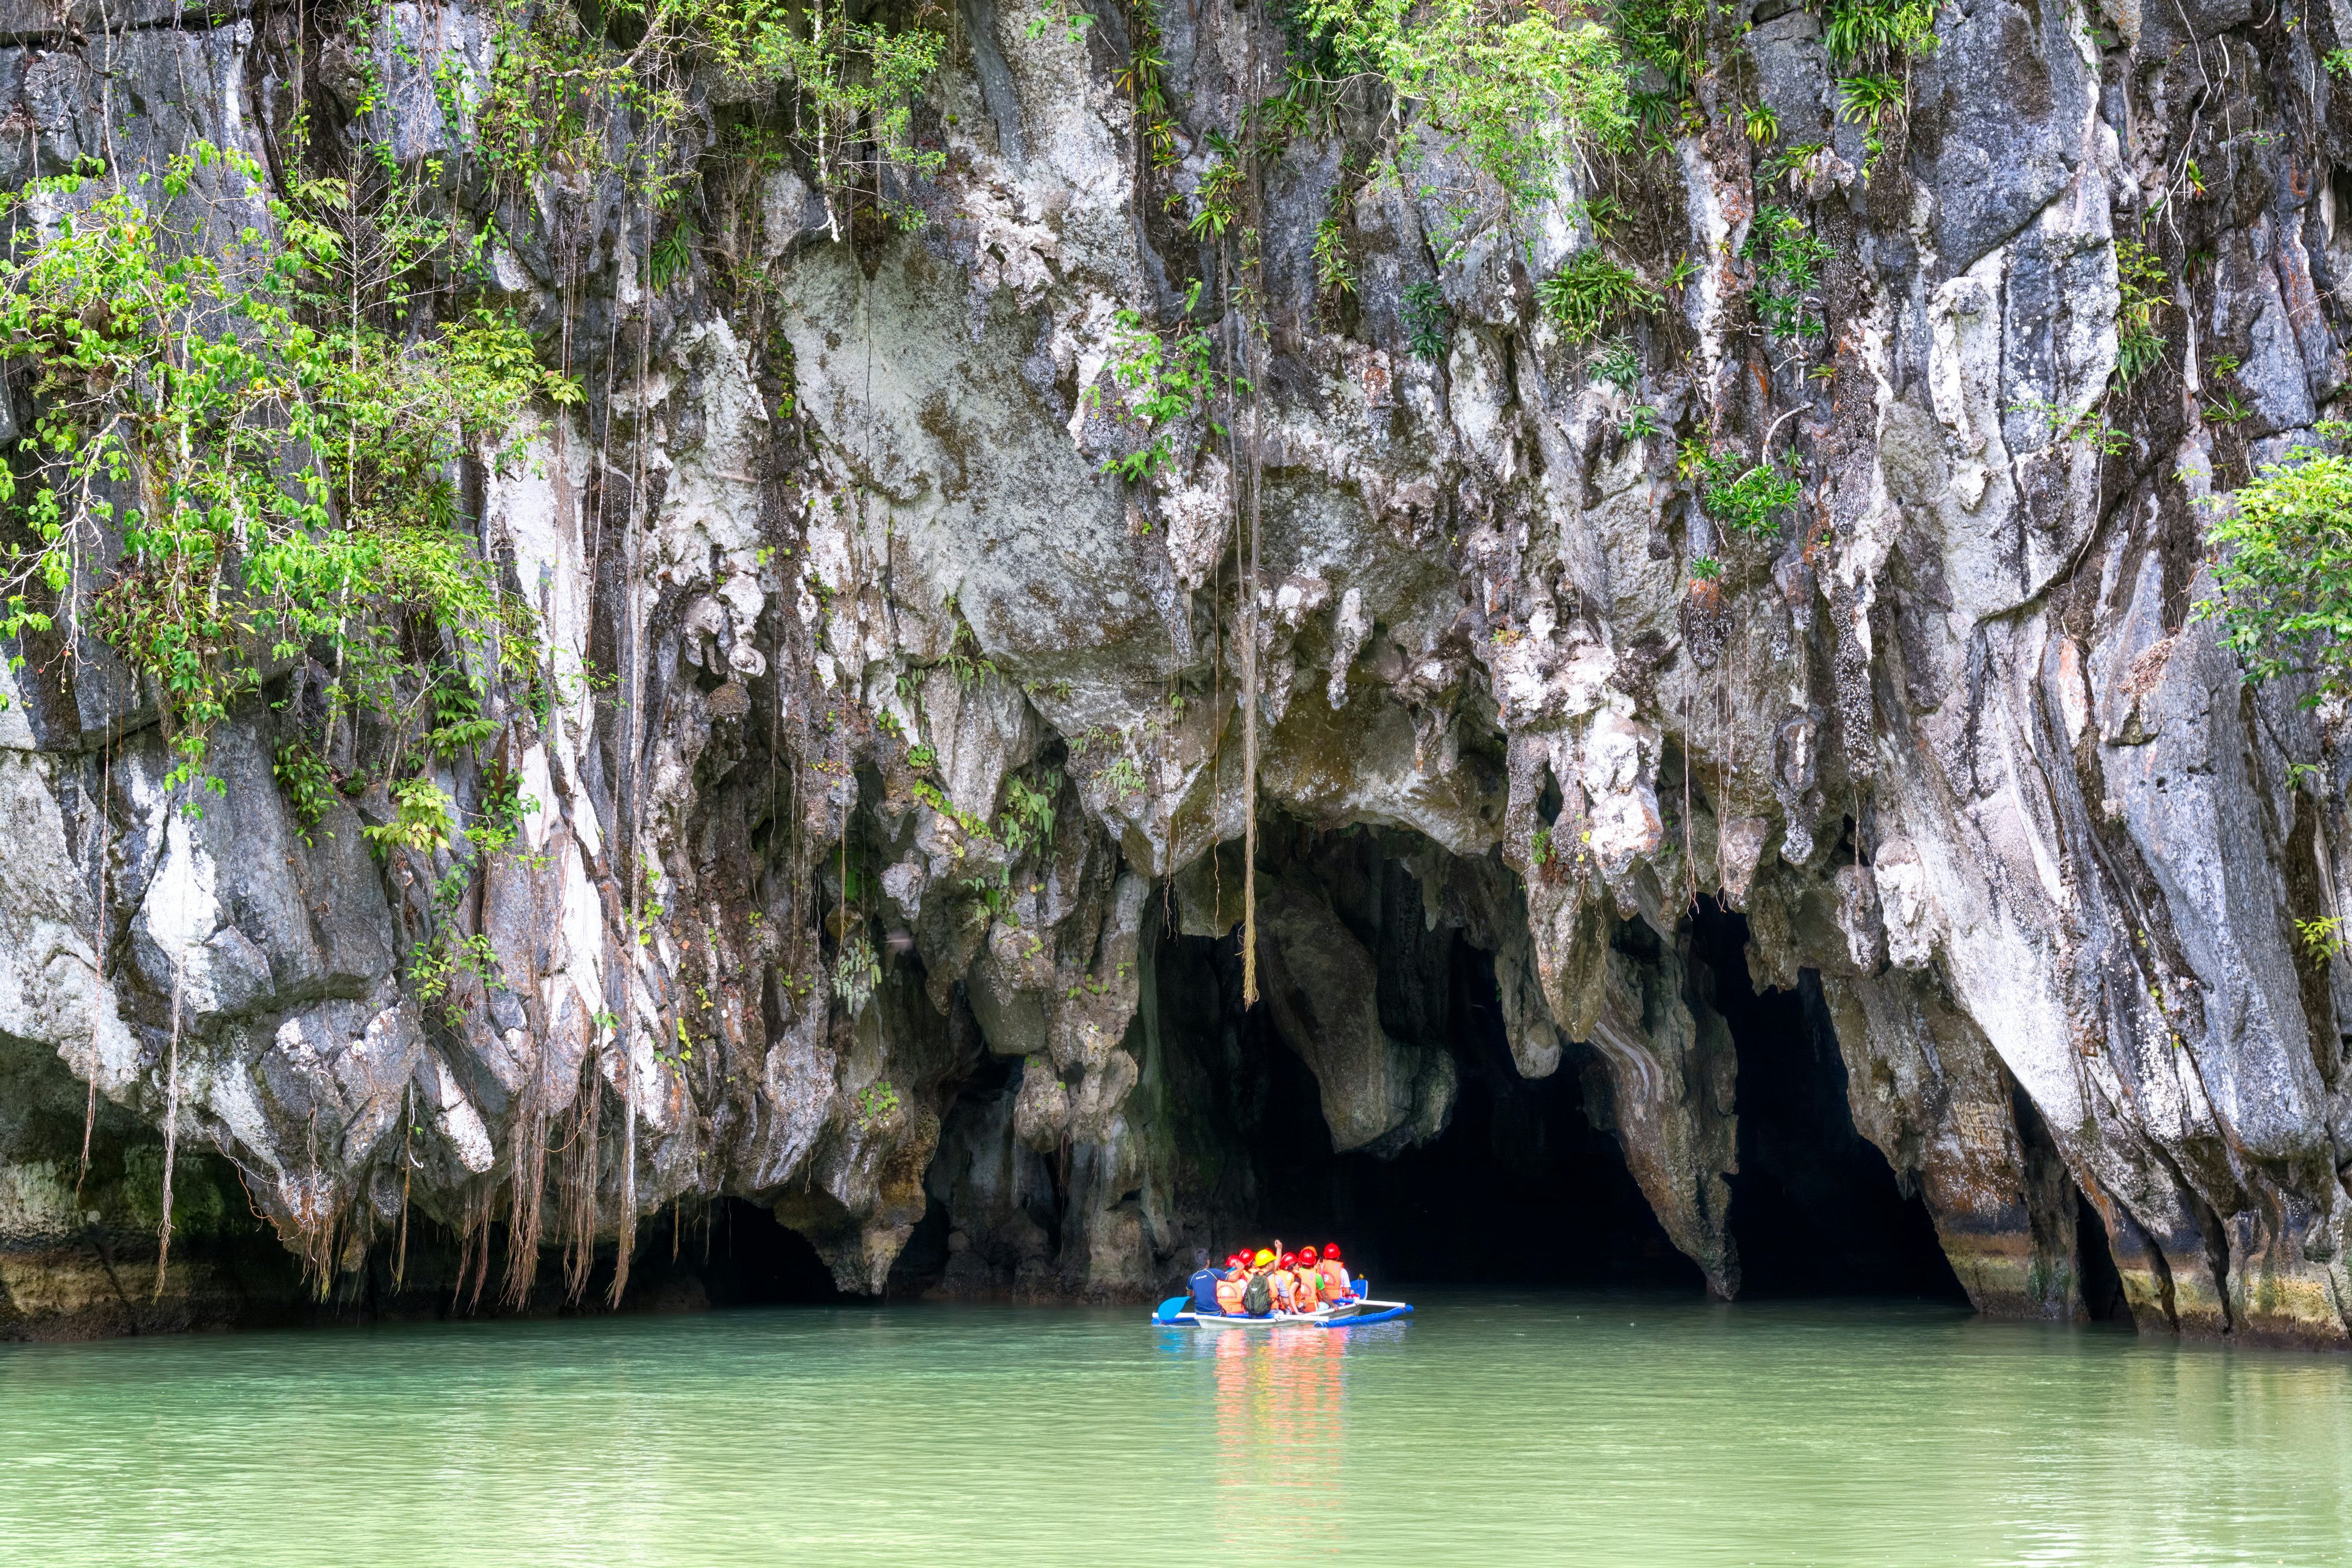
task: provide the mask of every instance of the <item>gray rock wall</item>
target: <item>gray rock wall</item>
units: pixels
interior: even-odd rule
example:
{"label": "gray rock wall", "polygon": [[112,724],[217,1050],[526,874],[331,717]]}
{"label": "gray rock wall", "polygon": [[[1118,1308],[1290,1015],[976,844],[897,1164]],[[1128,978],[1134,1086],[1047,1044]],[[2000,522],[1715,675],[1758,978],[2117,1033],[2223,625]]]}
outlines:
{"label": "gray rock wall", "polygon": [[[1122,308],[1173,323],[1187,279],[1223,277],[1181,217],[1268,25],[1251,8],[1164,9],[1179,162],[1152,170],[1117,80],[1127,12],[1076,37],[1030,4],[968,0],[916,131],[946,162],[907,190],[929,222],[835,240],[804,168],[730,151],[759,95],[686,60],[705,243],[658,292],[645,287],[653,220],[609,178],[553,166],[522,190],[464,172],[496,18],[461,5],[386,8],[367,113],[290,11],[125,20],[30,6],[0,30],[0,178],[14,185],[96,151],[136,170],[199,138],[276,158],[299,91],[331,132],[457,161],[445,199],[498,225],[486,287],[570,353],[587,406],[516,411],[522,458],[475,465],[472,518],[536,617],[555,701],[542,715],[494,692],[495,741],[436,774],[461,803],[509,768],[538,808],[452,917],[496,952],[496,973],[425,1007],[404,971],[447,854],[370,858],[357,831],[390,810],[379,782],[304,837],[269,777],[270,747],[318,677],[298,662],[219,732],[225,797],[196,821],[168,798],[154,704],[102,649],[30,645],[0,723],[0,1333],[121,1326],[74,1277],[101,1231],[135,1251],[142,1223],[74,1219],[51,1102],[94,1083],[118,1166],[174,1124],[186,1171],[228,1168],[322,1289],[380,1262],[408,1216],[586,1257],[681,1197],[749,1197],[812,1239],[845,1288],[877,1291],[927,1211],[950,1223],[948,1289],[1125,1296],[1151,1291],[1252,1202],[1244,1164],[1200,1110],[1229,1062],[1211,975],[1171,957],[1174,934],[1228,938],[1242,912],[1244,638],[1259,626],[1262,1003],[1315,1073],[1335,1147],[1395,1151],[1441,1131],[1454,1092],[1451,1059],[1366,996],[1423,962],[1368,872],[1300,843],[1361,826],[1437,929],[1492,953],[1518,1070],[1591,1062],[1628,1165],[1674,1242],[1732,1294],[1738,1071],[1688,940],[1694,896],[1745,911],[1759,987],[1820,972],[1860,1130],[1925,1197],[1958,1275],[1984,1311],[2062,1319],[2081,1310],[2075,1193],[2099,1214],[2140,1326],[2339,1346],[2348,1336],[2343,980],[2290,924],[2336,912],[2347,834],[2339,713],[2242,680],[2207,622],[2200,497],[2232,487],[2337,405],[2338,235],[2334,15],[1955,2],[1874,165],[1837,103],[1817,17],[1771,3],[1723,19],[1695,121],[1645,159],[1601,160],[1526,228],[1439,262],[1440,204],[1389,184],[1347,200],[1359,297],[1318,297],[1307,252],[1362,125],[1295,140],[1266,179],[1258,605],[1238,589],[1241,445],[1204,439],[1140,485],[1101,472],[1136,439],[1108,370]],[[1631,332],[1641,380],[1614,386],[1536,305],[1534,283],[1593,237],[1585,200],[1611,195],[1654,277],[1686,253],[1699,270]],[[1771,431],[1804,456],[1803,500],[1770,544],[1721,538],[1675,468],[1675,437],[1755,452]],[[1812,351],[1764,335],[1740,246],[1763,203],[1789,204],[1831,246]],[[2163,363],[2117,384],[2117,235],[2137,235],[2168,274]],[[1434,278],[1449,310],[1444,355],[1415,358],[1399,319],[1404,288]],[[1743,101],[1824,152],[1783,177],[1738,132]],[[1050,800],[1052,831],[1023,843],[996,830],[1013,780]],[[2122,440],[2105,452],[2032,412],[2100,401]],[[507,1299],[529,1300],[538,1249],[521,1247]],[[632,900],[630,865],[657,867],[657,898]]]}

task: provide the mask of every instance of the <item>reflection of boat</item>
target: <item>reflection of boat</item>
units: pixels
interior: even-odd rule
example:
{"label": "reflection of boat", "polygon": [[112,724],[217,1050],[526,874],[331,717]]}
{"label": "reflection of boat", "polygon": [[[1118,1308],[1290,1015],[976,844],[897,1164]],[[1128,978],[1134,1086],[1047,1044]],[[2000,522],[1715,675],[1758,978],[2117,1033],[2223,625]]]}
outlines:
{"label": "reflection of boat", "polygon": [[1164,1326],[1174,1326],[1262,1329],[1283,1326],[1346,1329],[1396,1320],[1412,1313],[1412,1308],[1405,1302],[1370,1300],[1360,1295],[1352,1300],[1322,1305],[1310,1313],[1276,1312],[1262,1317],[1200,1312],[1192,1307],[1190,1297],[1181,1296],[1166,1299],[1154,1312],[1152,1322]]}

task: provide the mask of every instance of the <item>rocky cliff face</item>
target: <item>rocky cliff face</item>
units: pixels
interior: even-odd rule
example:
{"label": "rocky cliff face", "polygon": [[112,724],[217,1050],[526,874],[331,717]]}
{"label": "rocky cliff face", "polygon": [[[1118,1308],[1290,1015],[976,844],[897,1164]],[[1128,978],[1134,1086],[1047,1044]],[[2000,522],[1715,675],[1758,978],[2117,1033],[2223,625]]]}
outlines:
{"label": "rocky cliff face", "polygon": [[[217,792],[191,814],[153,688],[93,639],[26,636],[0,737],[0,1334],[218,1320],[286,1282],[207,1228],[251,1204],[322,1291],[384,1273],[427,1220],[515,1302],[572,1287],[653,1214],[720,1192],[772,1207],[854,1291],[877,1291],[927,1212],[949,1224],[943,1289],[1126,1297],[1151,1291],[1251,1212],[1251,1176],[1218,1098],[1232,1064],[1255,692],[1257,1004],[1313,1073],[1333,1148],[1391,1155],[1439,1135],[1457,1092],[1439,998],[1452,943],[1486,954],[1518,1072],[1580,1071],[1664,1229],[1725,1296],[1741,1279],[1727,1216],[1741,1085],[1690,922],[1699,897],[1744,912],[1759,988],[1818,971],[1859,1129],[1923,1197],[1958,1276],[1985,1312],[2060,1319],[2082,1311],[2076,1193],[2096,1211],[2140,1327],[2341,1346],[2352,1319],[2340,977],[2292,924],[2335,914],[2347,835],[2336,716],[2284,681],[2249,686],[2206,621],[2200,508],[2322,418],[2341,389],[2337,150],[2352,145],[2323,56],[2352,37],[2342,14],[1953,0],[1907,72],[1907,114],[1849,124],[1819,16],[1769,0],[1706,24],[1706,70],[1644,150],[1599,152],[1515,225],[1466,231],[1432,181],[1364,178],[1386,108],[1351,98],[1260,156],[1234,239],[1195,234],[1221,145],[1282,59],[1283,30],[1255,5],[1095,10],[961,0],[908,133],[934,164],[872,185],[928,219],[909,233],[821,183],[804,146],[758,141],[795,91],[688,50],[630,62],[675,112],[614,122],[695,178],[659,207],[592,159],[507,178],[474,156],[521,11],[398,3],[329,24],[291,8],[13,5],[0,31],[0,181],[13,187],[93,155],[127,174],[200,141],[249,152],[282,188],[296,117],[328,151],[372,141],[487,237],[473,289],[523,319],[587,398],[516,410],[505,448],[461,465],[464,525],[533,615],[545,702],[492,684],[488,739],[427,769],[461,810],[520,779],[520,833],[438,904],[449,847],[369,852],[362,829],[393,820],[383,724],[346,725],[324,758],[345,787],[309,831],[271,773],[331,671],[296,649],[213,733]],[[1253,386],[1186,415],[1171,461],[1132,483],[1104,465],[1140,449],[1120,310],[1168,333],[1190,319]],[[1637,368],[1600,364],[1538,286],[1598,246],[1659,291],[1616,324]],[[1727,530],[1678,449],[1793,455],[1801,489],[1769,538]],[[1768,331],[1755,224],[1771,204],[1820,241],[1814,337]],[[1173,126],[1149,155],[1130,61],[1156,37]],[[2153,295],[2160,360],[2120,377],[2118,314]],[[173,1271],[154,1291],[163,1127],[175,1135]],[[453,936],[482,958],[425,998],[411,956]],[[1349,291],[1317,270],[1328,218],[1352,260]],[[617,22],[586,37],[610,60],[637,45]],[[2127,299],[2117,245],[2158,271]]]}

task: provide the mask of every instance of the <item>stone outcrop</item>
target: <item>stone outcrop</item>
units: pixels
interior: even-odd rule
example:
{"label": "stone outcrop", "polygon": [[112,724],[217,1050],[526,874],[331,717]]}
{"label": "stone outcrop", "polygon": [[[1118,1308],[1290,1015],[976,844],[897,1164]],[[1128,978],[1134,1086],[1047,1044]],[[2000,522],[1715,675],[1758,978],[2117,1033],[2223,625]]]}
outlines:
{"label": "stone outcrop", "polygon": [[[553,163],[520,188],[463,170],[496,31],[486,10],[403,1],[297,82],[299,13],[258,5],[125,17],[19,4],[0,33],[0,181],[13,187],[95,154],[136,172],[202,140],[278,166],[298,107],[333,137],[375,137],[493,238],[482,287],[565,350],[587,403],[517,411],[510,455],[469,465],[467,521],[533,612],[551,702],[493,689],[494,740],[433,770],[461,806],[513,776],[531,803],[517,846],[440,911],[447,850],[371,855],[361,833],[392,813],[379,777],[303,832],[270,771],[325,672],[297,655],[216,731],[217,798],[186,811],[153,699],[103,647],[27,636],[0,716],[0,1335],[223,1321],[292,1300],[286,1280],[205,1228],[247,1201],[320,1289],[369,1276],[426,1218],[480,1259],[500,1226],[516,1302],[667,1206],[719,1193],[760,1202],[813,1241],[844,1288],[877,1292],[927,1215],[945,1221],[947,1290],[1127,1297],[1154,1289],[1252,1200],[1223,1110],[1239,998],[1186,941],[1232,939],[1253,876],[1264,1009],[1316,1079],[1334,1149],[1391,1154],[1442,1134],[1455,1089],[1440,1023],[1403,1025],[1439,931],[1489,954],[1517,1071],[1580,1072],[1664,1230],[1721,1294],[1736,1293],[1737,1061],[1688,923],[1699,896],[1745,913],[1759,988],[1819,974],[1859,1130],[1923,1197],[1959,1280],[1986,1312],[2061,1319],[2082,1311],[2076,1194],[2096,1212],[2141,1328],[2343,1346],[2352,1321],[2343,974],[2296,937],[2350,873],[2342,716],[2286,680],[2249,686],[2209,620],[2201,507],[2341,408],[2339,152],[2352,138],[2321,58],[2352,19],[1973,0],[1948,6],[1882,149],[1842,120],[1818,17],[1776,2],[1736,7],[1690,120],[1642,157],[1601,161],[1525,229],[1442,256],[1443,203],[1345,176],[1339,137],[1297,139],[1265,184],[1255,507],[1240,444],[1206,440],[1139,484],[1104,471],[1138,439],[1109,368],[1122,308],[1167,325],[1215,262],[1182,222],[1272,23],[1247,7],[1162,8],[1176,160],[1153,166],[1118,81],[1126,11],[1078,30],[1031,3],[967,0],[913,133],[940,163],[904,190],[923,226],[834,225],[805,167],[728,140],[760,110],[715,68],[683,62],[704,239],[651,287],[654,228],[610,175]],[[1628,328],[1639,382],[1603,380],[1535,296],[1612,209],[1654,278],[1685,256],[1697,270]],[[1803,497],[1769,544],[1721,537],[1675,463],[1676,440],[1755,451],[1771,438],[1804,457]],[[1828,241],[1811,349],[1764,334],[1742,244],[1771,201]],[[2168,274],[2162,362],[2118,382],[2118,235],[2145,244]],[[424,1001],[407,955],[443,919],[496,958]],[[1243,672],[1259,674],[1261,863],[1244,866]],[[177,1133],[175,1294],[152,1291],[163,1126]],[[1353,298],[1318,289],[1311,245],[1336,210],[1357,263]],[[1738,134],[1743,100],[1817,152],[1785,172]],[[1444,352],[1412,352],[1402,302],[1416,283],[1443,291]],[[378,737],[351,726],[336,767],[362,780]],[[2043,416],[2099,405],[2112,441]]]}

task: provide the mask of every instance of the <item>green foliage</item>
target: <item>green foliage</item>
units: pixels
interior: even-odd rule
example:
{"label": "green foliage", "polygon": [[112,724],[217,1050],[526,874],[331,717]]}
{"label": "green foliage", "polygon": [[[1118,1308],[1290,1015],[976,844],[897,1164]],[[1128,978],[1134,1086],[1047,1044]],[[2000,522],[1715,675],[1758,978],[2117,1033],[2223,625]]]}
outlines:
{"label": "green foliage", "polygon": [[2117,455],[2131,449],[2131,436],[2113,425],[2093,406],[2068,408],[2044,400],[2030,399],[2010,406],[2010,412],[2029,413],[2042,420],[2047,429],[2059,440],[2084,439],[2103,455]]}
{"label": "green foliage", "polygon": [[1610,259],[1596,246],[1584,249],[1538,287],[1538,300],[1562,328],[1570,341],[1585,341],[1598,336],[1604,327],[1626,312],[1653,313],[1662,305],[1661,295],[1643,284],[1635,273]]}
{"label": "green foliage", "polygon": [[1206,140],[1215,157],[1201,175],[1194,193],[1195,209],[1187,227],[1195,239],[1219,241],[1240,216],[1240,203],[1247,183],[1239,149],[1224,133],[1212,131]]}
{"label": "green foliage", "polygon": [[[528,606],[504,594],[458,526],[450,476],[460,454],[485,451],[499,462],[514,416],[535,400],[576,403],[578,387],[539,368],[530,338],[509,318],[479,310],[439,328],[411,319],[403,278],[451,255],[449,237],[415,221],[409,193],[394,182],[301,181],[289,199],[270,200],[251,159],[199,142],[158,177],[110,183],[95,164],[0,196],[0,218],[22,246],[0,287],[0,356],[28,365],[39,412],[22,462],[0,475],[0,497],[22,531],[0,550],[1,636],[49,630],[59,614],[110,645],[161,690],[178,758],[171,787],[205,779],[208,731],[257,680],[261,660],[321,651],[339,666],[329,701],[336,711],[372,706],[400,721],[404,693],[431,692],[445,677],[404,654],[400,627],[418,622],[446,635],[459,664],[530,675],[536,659]],[[247,211],[264,202],[281,241],[247,226],[226,248],[205,241],[213,210]],[[78,584],[106,535],[121,539],[122,562],[94,597]]]}
{"label": "green foliage", "polygon": [[1054,800],[1061,781],[1059,772],[1047,769],[1033,786],[1015,775],[1005,780],[1005,804],[999,815],[995,835],[1014,857],[1050,843],[1055,815]]}
{"label": "green foliage", "polygon": [[936,768],[938,759],[935,748],[928,743],[915,745],[909,749],[907,759],[909,767],[919,773],[929,773]]}
{"label": "green foliage", "polygon": [[272,771],[294,812],[305,844],[311,842],[310,834],[338,798],[329,768],[309,742],[298,737],[281,740],[275,748]]}
{"label": "green foliage", "polygon": [[1327,94],[1360,81],[1385,87],[1395,106],[1397,166],[1421,168],[1441,149],[1459,149],[1480,183],[1477,189],[1429,190],[1468,221],[1483,214],[1507,220],[1552,197],[1581,143],[1618,144],[1633,131],[1627,69],[1615,42],[1604,28],[1582,17],[1511,0],[1299,0],[1295,15],[1307,44],[1307,78]]}
{"label": "green foliage", "polygon": [[698,33],[723,66],[758,79],[789,85],[795,115],[793,140],[812,165],[824,197],[831,236],[837,241],[852,198],[871,199],[887,218],[909,230],[925,222],[921,209],[892,192],[893,184],[910,177],[933,175],[944,164],[945,152],[919,148],[913,138],[913,105],[944,57],[948,39],[937,30],[917,26],[894,32],[877,23],[853,22],[845,5],[798,5],[788,0],[692,0],[691,7],[675,13],[657,7],[656,17],[677,16]]}
{"label": "green foliage", "polygon": [[2330,74],[2341,79],[2352,79],[2352,47],[2341,47],[2328,52],[2321,57],[2323,68]]}
{"label": "green foliage", "polygon": [[428,854],[446,847],[456,827],[450,800],[429,777],[419,774],[394,783],[389,791],[394,813],[387,823],[362,827],[362,836],[380,855],[388,856],[399,850],[411,850]]}
{"label": "green foliage", "polygon": [[1748,105],[1744,112],[1744,133],[1750,141],[1760,147],[1778,139],[1780,130],[1777,114],[1768,104]]}
{"label": "green foliage", "polygon": [[521,831],[523,817],[540,809],[540,801],[520,793],[520,776],[500,766],[490,770],[484,779],[480,809],[476,821],[466,829],[463,836],[479,855],[492,855],[509,850]]}
{"label": "green foliage", "polygon": [[445,761],[476,752],[480,745],[497,733],[498,726],[483,715],[479,694],[470,683],[458,677],[436,681],[430,689],[430,701],[436,722],[424,739],[433,753]]}
{"label": "green foliage", "polygon": [[969,623],[951,597],[944,606],[945,612],[953,620],[954,625],[947,650],[939,662],[940,666],[948,669],[961,687],[971,688],[996,674],[996,666],[985,656]]}
{"label": "green foliage", "polygon": [[1081,43],[1096,19],[1091,14],[1074,9],[1070,0],[1046,0],[1038,15],[1028,23],[1027,35],[1032,40],[1043,37],[1049,27],[1058,25],[1067,42]]}
{"label": "green foliage", "polygon": [[1445,329],[1448,311],[1440,286],[1432,279],[1407,285],[1401,299],[1400,319],[1410,351],[1414,357],[1433,362],[1444,355],[1447,344]]}
{"label": "green foliage", "polygon": [[655,290],[665,289],[689,270],[699,233],[698,226],[691,214],[687,214],[672,222],[653,246],[649,257],[650,280]]}
{"label": "green foliage", "polygon": [[853,1117],[858,1133],[869,1133],[886,1121],[900,1108],[901,1100],[894,1085],[887,1080],[879,1080],[856,1092],[853,1101]]}
{"label": "green foliage", "polygon": [[1906,90],[1902,78],[1890,74],[1866,74],[1840,78],[1836,84],[1840,93],[1839,118],[1843,123],[1865,124],[1875,131],[1889,115],[1900,117],[1906,105]]}
{"label": "green foliage", "polygon": [[1555,852],[1552,841],[1553,830],[1549,825],[1536,828],[1531,837],[1530,847],[1532,863],[1538,867],[1546,866],[1554,859]]}
{"label": "green foliage", "polygon": [[2297,445],[2233,493],[2201,498],[2219,514],[2209,530],[2217,596],[2200,603],[2199,615],[2220,618],[2226,641],[2252,681],[2294,673],[2310,674],[2315,685],[2306,703],[2326,696],[2352,695],[2352,458],[2341,451],[2352,425],[2330,422],[2318,427],[2325,446]]}
{"label": "green foliage", "polygon": [[1338,295],[1355,295],[1357,283],[1356,271],[1349,253],[1341,218],[1329,215],[1319,222],[1317,228],[1312,255],[1318,288]]}
{"label": "green foliage", "polygon": [[1155,168],[1171,167],[1179,159],[1173,104],[1166,85],[1167,61],[1156,0],[1137,0],[1131,10],[1129,27],[1131,45],[1129,58],[1116,77],[1118,89],[1129,95],[1137,132]]}
{"label": "green foliage", "polygon": [[1931,53],[1939,42],[1932,30],[1938,0],[1831,0],[1823,17],[1823,44],[1834,64],[1843,67],[1858,63],[1885,68]]}
{"label": "green foliage", "polygon": [[478,932],[461,936],[428,937],[413,944],[408,959],[408,988],[422,1007],[444,1004],[444,1019],[453,1030],[464,1027],[464,1012],[452,1000],[453,990],[468,977],[486,985],[498,981],[500,973],[496,951],[488,936]]}
{"label": "green foliage", "polygon": [[1691,580],[1696,583],[1714,583],[1719,581],[1721,575],[1721,566],[1719,561],[1710,555],[1696,555],[1692,558],[1689,564]]}
{"label": "green foliage", "polygon": [[1826,331],[1812,294],[1819,283],[1819,268],[1833,255],[1828,246],[1813,235],[1798,216],[1782,207],[1768,205],[1758,210],[1739,255],[1755,266],[1754,299],[1758,316],[1773,338],[1803,340],[1821,336]]}
{"label": "green foliage", "polygon": [[1614,0],[1608,12],[1609,26],[1630,56],[1656,68],[1665,81],[1669,101],[1689,98],[1705,67],[1703,32],[1709,12],[1708,0]]}
{"label": "green foliage", "polygon": [[1130,758],[1123,754],[1111,759],[1096,777],[1114,804],[1122,805],[1128,800],[1147,791],[1147,782],[1138,764]]}
{"label": "green foliage", "polygon": [[1789,145],[1764,158],[1759,168],[1759,182],[1767,185],[1783,180],[1792,191],[1802,183],[1809,164],[1826,149],[1826,143],[1816,141]]}
{"label": "green foliage", "polygon": [[1619,423],[1618,431],[1621,439],[1629,442],[1642,439],[1660,434],[1663,428],[1656,410],[1649,405],[1637,405]]}
{"label": "green foliage", "polygon": [[2163,335],[2157,326],[2157,313],[2170,305],[2169,299],[2157,292],[2167,281],[2160,259],[2137,240],[2120,235],[2115,240],[2120,295],[2116,321],[2118,342],[2117,377],[2121,383],[2127,384],[2162,360],[2165,346]]}
{"label": "green foliage", "polygon": [[928,779],[918,779],[912,791],[919,800],[955,824],[967,838],[992,841],[993,837],[985,820],[976,814],[961,810]]}
{"label": "green foliage", "polygon": [[1837,85],[1840,97],[1838,117],[1842,122],[1865,126],[1864,177],[1867,178],[1885,149],[1884,128],[1888,119],[1900,120],[1907,110],[1907,84],[1903,77],[1890,73],[1859,75],[1838,79]]}
{"label": "green foliage", "polygon": [[[592,165],[601,160],[598,126],[591,111],[602,99],[627,92],[627,86],[604,59],[600,41],[579,26],[567,8],[509,4],[496,10],[488,89],[473,119],[476,155],[492,172],[526,183],[551,167]],[[453,61],[445,61],[435,85],[446,123],[465,122],[463,84]],[[363,43],[353,52],[365,58]]]}
{"label": "green foliage", "polygon": [[2233,391],[2225,391],[2203,410],[2205,418],[2211,423],[2223,425],[2232,425],[2252,416],[2254,410]]}
{"label": "green foliage", "polygon": [[[1166,334],[1152,329],[1139,311],[1122,310],[1117,314],[1112,354],[1108,366],[1115,384],[1125,393],[1124,407],[1113,409],[1115,418],[1137,423],[1150,439],[1136,452],[1106,460],[1099,470],[1138,483],[1175,465],[1179,434],[1196,418],[1204,423],[1203,438],[1223,435],[1223,427],[1208,417],[1221,391],[1221,380],[1213,367],[1213,344],[1207,332],[1191,319],[1202,294],[1202,285],[1196,282],[1187,295],[1184,318]],[[1098,389],[1088,388],[1088,398],[1095,399]]]}
{"label": "green foliage", "polygon": [[1600,345],[1587,360],[1587,367],[1595,379],[1628,390],[1638,384],[1642,369],[1639,358],[1630,342],[1622,337]]}
{"label": "green foliage", "polygon": [[842,944],[836,958],[833,978],[834,994],[854,1013],[860,1009],[879,985],[883,975],[879,956],[869,940],[861,933],[852,933]]}
{"label": "green foliage", "polygon": [[1685,465],[1698,483],[1701,505],[1711,518],[1738,536],[1766,539],[1779,535],[1781,515],[1799,501],[1802,491],[1791,460],[1769,458],[1752,465],[1734,451],[1686,451]]}

